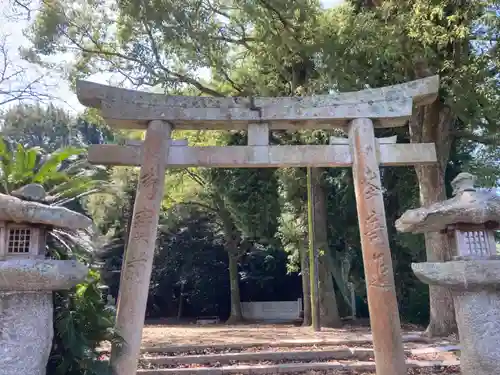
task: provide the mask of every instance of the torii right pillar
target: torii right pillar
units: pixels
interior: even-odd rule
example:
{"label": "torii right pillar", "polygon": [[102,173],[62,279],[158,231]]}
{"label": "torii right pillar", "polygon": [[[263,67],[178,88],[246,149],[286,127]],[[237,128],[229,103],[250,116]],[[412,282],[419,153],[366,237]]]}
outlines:
{"label": "torii right pillar", "polygon": [[370,323],[372,332],[377,375],[401,375],[406,374],[405,354],[402,339],[400,322],[388,236],[378,160],[376,139],[372,120],[365,118],[351,121],[348,134],[351,147],[353,174],[364,267],[365,271],[368,302],[370,314]]}

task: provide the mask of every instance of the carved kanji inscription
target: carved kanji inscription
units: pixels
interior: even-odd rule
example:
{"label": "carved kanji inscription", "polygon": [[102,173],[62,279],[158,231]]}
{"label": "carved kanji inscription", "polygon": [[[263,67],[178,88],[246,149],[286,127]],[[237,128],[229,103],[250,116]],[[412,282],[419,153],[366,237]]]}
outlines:
{"label": "carved kanji inscription", "polygon": [[148,208],[142,208],[142,209],[134,213],[132,224],[131,233],[131,238],[136,241],[141,241],[146,244],[149,243],[149,229],[156,219],[155,210]]}
{"label": "carved kanji inscription", "polygon": [[147,260],[143,258],[138,258],[140,259],[135,259],[128,262],[127,261],[126,268],[126,272],[125,277],[132,280],[137,279],[144,272],[146,265]]}
{"label": "carved kanji inscription", "polygon": [[367,215],[365,220],[364,227],[365,229],[364,234],[372,244],[377,245],[382,245],[386,242],[383,240],[383,234],[382,232],[385,228],[380,219],[379,215],[373,210]]}
{"label": "carved kanji inscription", "polygon": [[372,146],[370,145],[365,145],[363,148],[365,156],[369,158],[373,156],[372,155],[374,152],[374,150]]}
{"label": "carved kanji inscription", "polygon": [[148,170],[150,171],[145,171],[145,173],[141,175],[140,180],[140,182],[144,188],[144,192],[146,196],[149,200],[153,199],[157,191],[158,187],[158,174],[153,170]]}
{"label": "carved kanji inscription", "polygon": [[371,286],[385,288],[390,287],[389,277],[390,275],[390,271],[387,263],[384,258],[384,254],[379,252],[372,255],[371,274],[369,281],[369,285]]}
{"label": "carved kanji inscription", "polygon": [[377,180],[378,182],[378,173],[371,169],[366,165],[364,171],[363,186],[363,191],[365,199],[371,199],[375,196],[379,194],[381,190],[378,185]]}

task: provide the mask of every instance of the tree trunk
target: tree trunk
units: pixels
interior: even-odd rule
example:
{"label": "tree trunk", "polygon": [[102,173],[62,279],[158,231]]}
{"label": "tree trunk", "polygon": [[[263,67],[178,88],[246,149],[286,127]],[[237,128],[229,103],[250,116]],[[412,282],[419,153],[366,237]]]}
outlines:
{"label": "tree trunk", "polygon": [[320,252],[318,268],[319,278],[320,320],[320,325],[323,327],[337,328],[342,326],[342,322],[339,315],[334,286],[332,265],[334,263],[329,259],[330,255],[327,236],[327,205],[326,196],[322,182],[322,169],[318,168],[312,168],[312,187],[314,191],[314,198],[315,243]]}
{"label": "tree trunk", "polygon": [[[457,329],[454,306],[451,293],[448,288],[437,286],[429,286],[430,312],[430,321],[425,333],[431,337],[447,336],[457,331]],[[438,166],[431,166],[420,169],[417,174],[419,180],[420,196],[420,202],[422,206],[428,206],[433,203],[445,200],[446,198],[444,174]],[[451,259],[451,249],[447,235],[437,232],[425,233],[426,258],[428,262],[443,262]]]}
{"label": "tree trunk", "polygon": [[305,246],[300,249],[301,275],[302,284],[303,300],[303,326],[309,326],[312,324],[311,305],[311,288],[309,270],[309,260],[307,248]]}
{"label": "tree trunk", "polygon": [[181,282],[179,297],[178,311],[177,314],[177,320],[179,320],[182,318],[184,307],[184,291],[185,283],[183,282]]}
{"label": "tree trunk", "polygon": [[231,310],[230,315],[226,323],[233,324],[243,321],[243,316],[241,307],[238,266],[239,259],[244,255],[244,251],[239,247],[241,239],[241,237],[228,209],[226,207],[224,201],[221,196],[215,194],[214,199],[218,214],[222,222],[222,225],[224,229],[225,243],[225,249],[228,255],[228,262],[230,285],[230,298]]}
{"label": "tree trunk", "polygon": [[230,291],[231,309],[230,317],[227,321],[228,324],[234,324],[243,321],[243,316],[241,307],[240,296],[239,280],[238,267],[238,258],[228,251],[229,265]]}
{"label": "tree trunk", "polygon": [[[451,134],[454,118],[449,108],[437,100],[432,104],[415,110],[410,122],[410,128],[411,142],[431,142],[435,144],[438,162],[433,165],[415,167],[419,185],[420,195],[420,204],[424,207],[446,199],[445,180],[445,172],[449,157],[451,141]],[[457,328],[453,301],[450,291],[445,287],[429,286],[430,308],[430,322],[425,334],[432,337],[447,336],[456,332]],[[443,262],[451,259],[451,249],[449,241],[446,235],[437,232],[425,234],[426,255],[429,262]]]}

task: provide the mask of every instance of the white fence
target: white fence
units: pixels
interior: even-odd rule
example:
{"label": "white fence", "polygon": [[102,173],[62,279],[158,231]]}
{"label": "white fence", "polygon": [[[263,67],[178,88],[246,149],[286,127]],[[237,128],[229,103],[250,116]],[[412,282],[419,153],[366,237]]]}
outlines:
{"label": "white fence", "polygon": [[258,302],[242,302],[242,312],[245,319],[257,321],[264,321],[283,322],[292,321],[298,319],[302,310],[302,299],[299,299],[295,301],[280,301]]}

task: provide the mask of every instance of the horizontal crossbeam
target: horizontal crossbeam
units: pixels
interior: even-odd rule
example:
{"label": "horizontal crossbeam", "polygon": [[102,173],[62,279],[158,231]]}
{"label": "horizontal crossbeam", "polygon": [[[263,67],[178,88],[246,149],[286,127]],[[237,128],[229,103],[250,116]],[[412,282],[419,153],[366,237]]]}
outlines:
{"label": "horizontal crossbeam", "polygon": [[[282,146],[217,146],[199,147],[177,146],[173,143],[166,156],[168,168],[205,167],[231,168],[276,167],[349,167],[353,164],[349,145],[304,145]],[[384,166],[399,166],[435,163],[437,161],[434,143],[398,144],[386,144],[382,143],[377,146],[379,163]],[[138,143],[131,145],[92,145],[89,149],[88,159],[91,163],[102,165],[140,166],[142,161],[142,146]]]}
{"label": "horizontal crossbeam", "polygon": [[226,97],[222,98],[194,96],[174,96],[123,89],[85,81],[77,81],[77,95],[83,105],[100,109],[102,116],[111,127],[122,128],[145,129],[151,120],[164,120],[172,123],[176,129],[241,129],[246,130],[249,123],[267,122],[270,129],[286,129],[290,130],[309,129],[328,129],[346,126],[353,118],[369,118],[373,120],[376,127],[402,126],[411,114],[412,105],[422,105],[430,103],[436,98],[439,86],[439,76],[434,76],[423,79],[387,87],[327,95],[319,95],[304,97]]}
{"label": "horizontal crossbeam", "polygon": [[[342,137],[330,136],[329,144],[331,145],[348,144],[349,144],[349,139],[344,137]],[[380,138],[376,138],[376,142],[380,144],[395,144],[397,141],[397,135],[393,136]]]}

